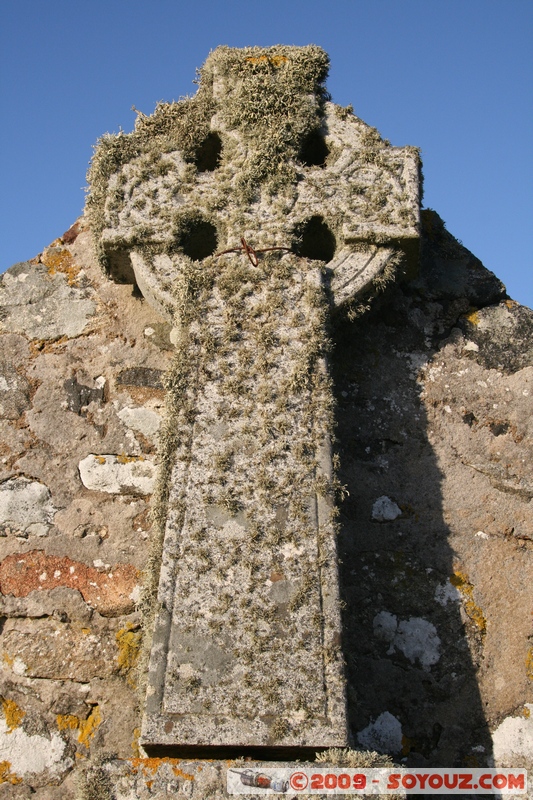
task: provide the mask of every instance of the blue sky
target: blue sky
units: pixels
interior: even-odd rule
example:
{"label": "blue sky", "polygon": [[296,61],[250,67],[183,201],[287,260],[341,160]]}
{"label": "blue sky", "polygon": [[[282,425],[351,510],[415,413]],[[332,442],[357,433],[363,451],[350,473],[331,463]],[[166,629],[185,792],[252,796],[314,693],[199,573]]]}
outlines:
{"label": "blue sky", "polygon": [[233,0],[89,0],[3,0],[0,12],[0,66],[2,121],[0,128],[2,244],[0,270],[31,257],[68,228],[83,209],[86,170],[94,142],[104,131],[132,130],[135,117],[132,106],[150,114],[158,100],[175,100],[196,90],[192,80],[210,50],[222,43],[232,46],[316,43],[330,52],[331,66],[328,87],[336,103],[353,105],[356,113],[395,145],[413,144],[422,148],[425,180],[425,206],[437,209],[451,232],[503,280],[512,298],[533,307],[533,103],[533,0],[270,0],[264,3]]}

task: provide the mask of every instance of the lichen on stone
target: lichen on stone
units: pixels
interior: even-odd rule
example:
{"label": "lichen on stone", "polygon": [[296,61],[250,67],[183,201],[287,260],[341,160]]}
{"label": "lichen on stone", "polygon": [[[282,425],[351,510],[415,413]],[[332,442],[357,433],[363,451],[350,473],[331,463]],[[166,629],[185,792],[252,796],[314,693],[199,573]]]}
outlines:
{"label": "lichen on stone", "polygon": [[12,731],[20,726],[25,715],[25,711],[20,708],[15,701],[2,697],[0,699],[6,724],[9,730]]}
{"label": "lichen on stone", "polygon": [[88,749],[91,741],[102,721],[102,715],[99,706],[95,705],[90,712],[85,720],[75,715],[68,714],[66,715],[58,714],[56,720],[58,730],[72,730],[77,731],[77,742]]}

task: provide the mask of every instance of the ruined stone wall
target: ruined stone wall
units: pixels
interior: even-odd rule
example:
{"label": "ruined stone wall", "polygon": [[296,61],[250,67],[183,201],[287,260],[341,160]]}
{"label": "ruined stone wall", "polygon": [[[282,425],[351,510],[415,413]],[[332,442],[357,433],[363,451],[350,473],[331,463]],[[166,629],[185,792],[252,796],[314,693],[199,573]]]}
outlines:
{"label": "ruined stone wall", "polygon": [[149,503],[156,467],[156,442],[164,405],[163,378],[171,357],[170,327],[137,297],[132,297],[132,287],[107,283],[94,261],[89,234],[79,222],[64,240],[57,240],[32,263],[17,264],[2,277],[1,423],[2,427],[0,502],[2,559],[1,563],[3,703],[0,785],[41,787],[57,783],[57,797],[74,796],[73,770],[92,753],[107,752],[124,759],[135,755],[138,715],[134,670],[140,643],[139,616],[136,607],[149,548]]}

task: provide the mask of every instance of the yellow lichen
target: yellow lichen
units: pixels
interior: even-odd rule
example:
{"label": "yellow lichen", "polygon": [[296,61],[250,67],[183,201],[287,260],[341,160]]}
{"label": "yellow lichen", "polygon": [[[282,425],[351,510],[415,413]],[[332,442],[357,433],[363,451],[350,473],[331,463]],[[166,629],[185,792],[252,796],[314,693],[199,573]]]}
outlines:
{"label": "yellow lichen", "polygon": [[140,461],[144,461],[144,456],[128,456],[122,453],[122,454],[117,455],[117,463],[125,464]]}
{"label": "yellow lichen", "polygon": [[135,728],[133,732],[134,736],[131,746],[135,758],[140,758],[140,751],[138,739],[139,739],[141,731],[140,728]]}
{"label": "yellow lichen", "polygon": [[6,652],[4,652],[3,655],[3,660],[5,664],[9,667],[13,667],[14,662],[14,658],[11,656]]}
{"label": "yellow lichen", "polygon": [[190,781],[194,780],[194,775],[187,773],[183,771],[179,768],[177,767],[173,767],[172,769],[174,774],[178,777],[181,777],[186,780],[190,780]]}
{"label": "yellow lichen", "polygon": [[127,672],[135,666],[139,655],[142,637],[142,632],[139,630],[135,630],[132,624],[128,623],[126,627],[120,630],[116,634],[116,638],[118,649],[118,655],[117,659],[119,668],[122,672]]}
{"label": "yellow lichen", "polygon": [[473,325],[479,325],[480,321],[479,313],[478,313],[477,309],[471,309],[465,316],[466,319]]}
{"label": "yellow lichen", "polygon": [[14,785],[22,783],[22,778],[18,777],[16,774],[11,772],[11,765],[9,761],[2,761],[0,764],[0,784],[7,783]]}
{"label": "yellow lichen", "polygon": [[80,720],[77,716],[71,715],[62,715],[60,714],[56,716],[56,723],[59,730],[73,729],[73,730],[78,728],[80,724]]}
{"label": "yellow lichen", "polygon": [[52,276],[60,272],[65,275],[70,286],[75,285],[81,267],[75,266],[71,253],[65,247],[60,249],[46,250],[41,257],[41,262],[47,267],[48,273]]}
{"label": "yellow lichen", "polygon": [[146,779],[154,775],[163,765],[167,764],[171,766],[174,773],[177,777],[181,777],[186,780],[194,781],[194,775],[182,771],[179,765],[182,759],[166,757],[162,757],[142,758],[138,757],[130,760],[131,765],[137,772],[141,770],[147,786],[150,787],[151,781]]}
{"label": "yellow lichen", "polygon": [[89,715],[86,719],[82,719],[74,715],[57,715],[56,722],[59,730],[64,730],[69,729],[74,730],[78,730],[78,742],[88,748],[90,741],[94,736],[95,732],[102,722],[102,716],[98,705],[94,706]]}
{"label": "yellow lichen", "polygon": [[106,459],[105,456],[96,456],[96,461],[100,464],[104,464],[106,463]]}
{"label": "yellow lichen", "polygon": [[533,647],[530,647],[526,656],[526,662],[525,660],[526,668],[526,674],[529,679],[533,681]]}
{"label": "yellow lichen", "polygon": [[102,721],[101,713],[98,705],[93,707],[93,708],[87,719],[81,722],[79,729],[78,741],[85,746],[89,748],[89,743]]}
{"label": "yellow lichen", "polygon": [[1,697],[0,699],[5,720],[8,728],[10,732],[19,727],[26,713],[12,700]]}
{"label": "yellow lichen", "polygon": [[486,619],[481,608],[475,602],[473,596],[474,589],[473,585],[469,582],[466,574],[460,570],[456,570],[453,575],[449,578],[450,583],[460,591],[463,596],[465,612],[476,626],[480,632],[484,633],[486,630]]}

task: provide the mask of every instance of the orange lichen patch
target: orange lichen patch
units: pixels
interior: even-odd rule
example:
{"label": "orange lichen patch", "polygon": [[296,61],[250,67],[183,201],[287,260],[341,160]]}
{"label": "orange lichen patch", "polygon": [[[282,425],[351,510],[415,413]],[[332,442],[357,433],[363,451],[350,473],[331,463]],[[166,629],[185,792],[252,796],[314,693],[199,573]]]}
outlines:
{"label": "orange lichen patch", "polygon": [[180,776],[187,780],[194,780],[194,775],[182,772],[179,766],[181,759],[166,757],[159,758],[154,757],[150,758],[136,758],[130,759],[131,766],[137,771],[141,770],[145,779],[151,775],[153,776],[163,765],[167,764],[171,766],[173,771],[176,776]]}
{"label": "orange lichen patch", "polygon": [[19,727],[24,717],[26,712],[21,709],[16,703],[15,701],[0,697],[2,709],[7,726],[10,732]]}
{"label": "orange lichen patch", "polygon": [[80,718],[74,715],[60,715],[62,714],[56,716],[56,722],[59,730],[65,730],[69,729],[74,730],[78,728],[81,721]]}
{"label": "orange lichen patch", "polygon": [[122,453],[117,455],[117,462],[123,464],[141,461],[145,460],[143,456],[128,456]]}
{"label": "orange lichen patch", "polygon": [[89,742],[93,737],[102,720],[101,712],[98,705],[96,705],[91,712],[86,720],[81,723],[79,730],[78,741],[87,747],[89,747]]}
{"label": "orange lichen patch", "polygon": [[529,679],[533,681],[533,646],[528,651],[526,658],[526,674]]}
{"label": "orange lichen patch", "polygon": [[[72,286],[76,283],[77,277],[80,271],[80,267],[75,265],[70,251],[53,243],[50,247],[45,250],[41,256],[41,263],[46,266],[49,274],[53,276],[58,273],[64,274],[67,278],[68,283]],[[61,239],[55,241],[61,243]]]}
{"label": "orange lichen patch", "polygon": [[57,715],[56,722],[59,730],[65,730],[69,729],[78,731],[78,742],[88,748],[91,740],[102,721],[101,713],[98,704],[91,711],[89,715],[86,719],[82,719],[74,715]]}
{"label": "orange lichen patch", "polygon": [[253,64],[263,63],[267,62],[271,64],[278,69],[282,64],[288,61],[288,57],[281,55],[270,56],[262,55],[261,56],[253,57],[251,56],[246,58],[246,61]]}
{"label": "orange lichen patch", "polygon": [[183,771],[179,768],[177,767],[173,767],[172,770],[174,774],[178,777],[182,777],[183,779],[193,781],[194,779],[194,775],[187,773]]}
{"label": "orange lichen patch", "polygon": [[136,664],[139,656],[142,638],[142,631],[134,626],[129,622],[126,627],[120,630],[116,634],[116,638],[118,650],[118,664],[121,672],[126,673],[130,671]]}
{"label": "orange lichen patch", "polygon": [[11,765],[9,761],[2,761],[0,764],[0,784],[7,783],[14,785],[22,783],[22,778],[18,777],[16,774],[11,772]]}
{"label": "orange lichen patch", "polygon": [[6,557],[0,565],[0,591],[5,595],[11,594],[17,597],[24,597],[33,591],[53,589],[59,587],[78,589],[86,602],[105,616],[114,616],[133,611],[134,601],[130,598],[138,581],[138,570],[131,564],[120,564],[104,571],[66,557],[49,556],[42,551],[31,551],[24,554],[14,554]]}
{"label": "orange lichen patch", "polygon": [[468,616],[476,626],[480,632],[484,633],[486,630],[486,619],[481,608],[475,602],[473,598],[474,587],[468,580],[467,574],[457,569],[449,579],[450,583],[460,591],[464,599],[464,608]]}

